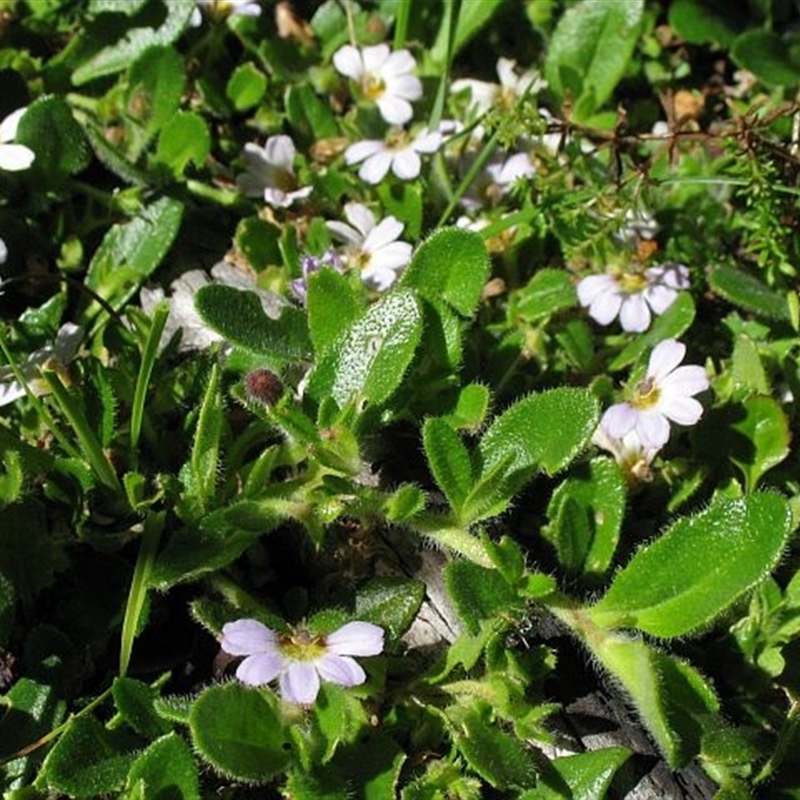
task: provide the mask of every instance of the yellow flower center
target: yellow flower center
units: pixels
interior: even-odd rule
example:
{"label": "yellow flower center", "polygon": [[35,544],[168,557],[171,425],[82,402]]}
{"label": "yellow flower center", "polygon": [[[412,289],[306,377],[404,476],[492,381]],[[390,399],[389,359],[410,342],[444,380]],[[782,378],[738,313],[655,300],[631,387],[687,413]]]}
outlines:
{"label": "yellow flower center", "polygon": [[384,80],[378,76],[374,75],[366,75],[361,82],[361,88],[365,98],[370,101],[377,101],[385,92],[386,88],[386,84]]}
{"label": "yellow flower center", "polygon": [[616,279],[618,284],[624,293],[629,294],[635,294],[640,292],[647,288],[648,284],[647,278],[642,273],[621,273]]}
{"label": "yellow flower center", "polygon": [[278,646],[282,654],[287,658],[294,661],[314,661],[326,653],[327,647],[325,636],[315,636],[306,630],[301,629],[280,637],[278,641]]}
{"label": "yellow flower center", "polygon": [[654,382],[653,378],[649,377],[639,383],[634,390],[630,403],[635,409],[644,410],[654,407],[658,402],[660,395],[660,391]]}
{"label": "yellow flower center", "polygon": [[406,130],[398,129],[390,132],[386,137],[384,141],[386,148],[391,151],[396,151],[405,149],[409,144],[410,138]]}

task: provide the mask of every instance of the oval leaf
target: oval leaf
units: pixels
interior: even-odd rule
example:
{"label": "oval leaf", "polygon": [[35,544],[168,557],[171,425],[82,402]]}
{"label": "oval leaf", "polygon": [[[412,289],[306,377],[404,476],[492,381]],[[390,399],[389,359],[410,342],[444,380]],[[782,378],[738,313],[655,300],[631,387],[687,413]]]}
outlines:
{"label": "oval leaf", "polygon": [[708,624],[746,591],[767,576],[780,558],[790,532],[791,516],[787,502],[775,494],[759,494],[737,499],[720,501],[693,517],[681,519],[656,541],[642,548],[616,577],[607,593],[589,612],[594,622],[603,627],[635,627],[653,635],[667,638],[684,635]]}
{"label": "oval leaf", "polygon": [[203,692],[193,706],[190,716],[190,732],[197,752],[216,769],[228,777],[246,781],[263,782],[284,769],[292,757],[291,745],[273,705],[261,691],[246,688],[236,682],[210,687]]}
{"label": "oval leaf", "polygon": [[467,495],[471,489],[473,484],[472,465],[469,453],[459,436],[449,423],[440,418],[429,418],[423,426],[423,440],[426,457],[436,482],[447,498],[454,511],[459,512]]}

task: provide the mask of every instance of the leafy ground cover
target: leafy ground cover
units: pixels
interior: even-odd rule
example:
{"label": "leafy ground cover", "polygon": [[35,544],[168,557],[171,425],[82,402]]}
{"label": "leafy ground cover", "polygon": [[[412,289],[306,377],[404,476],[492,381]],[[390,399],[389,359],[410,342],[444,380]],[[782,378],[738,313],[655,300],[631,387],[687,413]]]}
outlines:
{"label": "leafy ground cover", "polygon": [[[791,2],[692,0],[324,0],[0,0],[0,451],[0,781],[5,797],[242,798],[643,798],[652,769],[662,768],[661,797],[798,798],[798,690],[800,464],[793,440],[800,388],[797,200],[800,139],[798,9]],[[593,696],[621,709],[605,739],[564,730]]]}

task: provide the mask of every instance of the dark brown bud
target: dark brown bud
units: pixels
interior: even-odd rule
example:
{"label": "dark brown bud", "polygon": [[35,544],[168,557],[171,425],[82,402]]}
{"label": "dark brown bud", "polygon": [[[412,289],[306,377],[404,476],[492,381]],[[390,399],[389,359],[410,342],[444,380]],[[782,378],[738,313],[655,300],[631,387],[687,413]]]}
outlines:
{"label": "dark brown bud", "polygon": [[252,371],[247,374],[244,379],[244,385],[248,396],[251,400],[256,401],[268,406],[274,405],[280,398],[283,392],[283,385],[280,379],[276,374],[265,368],[260,368]]}

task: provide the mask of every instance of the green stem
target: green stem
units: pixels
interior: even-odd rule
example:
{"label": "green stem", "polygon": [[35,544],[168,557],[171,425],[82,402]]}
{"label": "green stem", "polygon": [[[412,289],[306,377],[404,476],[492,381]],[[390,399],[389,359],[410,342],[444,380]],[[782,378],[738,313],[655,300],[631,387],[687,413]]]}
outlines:
{"label": "green stem", "polygon": [[57,372],[50,370],[44,370],[43,374],[62,412],[72,426],[82,450],[95,474],[103,485],[115,492],[121,492],[122,488],[116,474],[107,459],[100,444],[80,408],[62,382]]}
{"label": "green stem", "polygon": [[138,445],[144,414],[144,408],[147,390],[157,355],[161,338],[169,313],[169,304],[163,301],[153,310],[152,324],[142,354],[141,363],[137,379],[131,413],[130,434],[131,461],[134,470],[138,469]]}
{"label": "green stem", "polygon": [[122,628],[120,652],[119,674],[122,678],[127,674],[134,640],[136,635],[149,584],[149,579],[156,556],[165,518],[164,512],[150,512],[146,518],[139,551],[128,595]]}
{"label": "green stem", "polygon": [[494,568],[494,564],[488,555],[480,539],[476,536],[461,528],[448,524],[448,520],[429,514],[422,514],[415,518],[413,523],[415,530],[435,543],[452,551],[485,568]]}
{"label": "green stem", "polygon": [[447,26],[448,34],[445,62],[441,75],[437,91],[428,124],[429,129],[433,131],[438,129],[443,114],[446,96],[449,86],[449,74],[454,51],[455,41],[461,5],[461,0],[445,0],[445,19],[442,24]]}
{"label": "green stem", "polygon": [[776,744],[770,757],[752,783],[757,786],[771,777],[779,768],[786,756],[789,745],[796,741],[796,733],[800,724],[800,702],[792,698],[792,703],[779,733]]}
{"label": "green stem", "polygon": [[393,49],[398,50],[404,47],[406,41],[411,8],[412,0],[399,0],[395,20],[395,27],[393,43]]}

